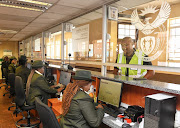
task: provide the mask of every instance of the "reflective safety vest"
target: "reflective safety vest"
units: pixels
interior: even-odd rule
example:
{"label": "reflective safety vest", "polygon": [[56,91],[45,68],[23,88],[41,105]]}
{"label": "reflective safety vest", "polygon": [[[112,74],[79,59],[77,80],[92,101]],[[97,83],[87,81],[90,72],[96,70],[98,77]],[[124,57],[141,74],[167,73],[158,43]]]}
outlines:
{"label": "reflective safety vest", "polygon": [[[147,72],[147,70],[145,69],[129,68],[128,67],[129,71],[129,77],[137,78],[142,77],[144,77]],[[139,57],[139,59],[136,54],[134,54],[129,63],[130,64],[143,65],[143,58]],[[118,54],[118,58],[117,63],[126,64],[126,56],[124,56],[124,53],[120,53],[122,54]],[[127,68],[125,67],[118,67],[119,70],[121,70],[121,75],[125,75],[126,73]],[[137,54],[139,55],[143,55],[143,56],[145,55],[141,52],[143,51],[135,51],[140,53]]]}

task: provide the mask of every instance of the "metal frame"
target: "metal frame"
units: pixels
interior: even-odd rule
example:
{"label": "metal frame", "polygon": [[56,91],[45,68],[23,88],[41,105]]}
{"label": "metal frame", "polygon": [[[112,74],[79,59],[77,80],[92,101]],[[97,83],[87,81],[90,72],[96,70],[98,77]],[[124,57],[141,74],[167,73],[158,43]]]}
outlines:
{"label": "metal frame", "polygon": [[[102,63],[106,63],[107,57],[107,53],[106,55],[107,51],[107,6],[105,5],[103,5],[103,14],[102,29]],[[106,74],[107,70],[107,69],[106,65],[102,65],[101,68],[101,74],[104,75]]]}
{"label": "metal frame", "polygon": [[[101,74],[104,75],[106,74],[107,70],[107,66],[125,67],[132,68],[132,67],[135,68],[145,69],[152,70],[164,71],[171,72],[176,72],[180,73],[180,68],[178,67],[172,67],[158,66],[140,65],[122,64],[114,63],[110,63],[106,61],[107,59],[107,54],[106,56],[107,50],[107,5],[111,4],[112,2],[111,0],[111,2],[99,7],[95,7],[95,8],[89,11],[87,11],[77,16],[75,16],[68,20],[66,20],[62,23],[60,23],[52,27],[50,28],[52,28],[58,25],[62,24],[62,28],[61,45],[61,59],[59,60],[54,59],[53,61],[60,62],[62,61],[62,65],[63,63],[64,65],[65,61],[69,61],[68,60],[64,60],[64,40],[65,22],[67,22],[71,20],[81,16],[83,15],[91,12],[102,7],[103,7],[103,13],[102,30],[102,62],[80,61],[75,60],[71,60],[71,62],[77,63],[99,65],[101,66]],[[33,37],[35,36],[31,36],[31,59],[33,59]],[[43,46],[44,46],[44,33],[46,31],[43,31],[42,34],[43,42]],[[45,50],[44,52],[45,47],[44,47],[43,48],[43,59]],[[118,0],[114,0],[114,2],[120,1]]]}
{"label": "metal frame", "polygon": [[60,63],[64,64],[64,37],[65,25],[66,24],[62,23],[62,30],[61,34],[62,32],[61,39],[61,58],[62,62]]}

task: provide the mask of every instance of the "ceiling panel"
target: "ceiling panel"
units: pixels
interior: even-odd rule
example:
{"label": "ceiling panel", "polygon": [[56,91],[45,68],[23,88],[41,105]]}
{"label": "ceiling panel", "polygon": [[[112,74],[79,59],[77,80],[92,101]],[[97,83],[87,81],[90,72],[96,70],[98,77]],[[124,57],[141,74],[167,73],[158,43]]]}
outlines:
{"label": "ceiling panel", "polygon": [[67,6],[55,5],[48,10],[46,11],[49,12],[56,13],[64,15],[73,15],[73,13],[78,13],[79,11],[83,11],[81,9]]}
{"label": "ceiling panel", "polygon": [[11,15],[5,14],[1,14],[0,12],[0,19],[3,20],[9,20],[13,21],[26,22],[31,22],[34,18],[33,17],[19,16]]}
{"label": "ceiling panel", "polygon": [[34,31],[36,31],[41,28],[35,27],[30,27],[28,26],[21,30],[22,31],[32,31],[30,32]]}
{"label": "ceiling panel", "polygon": [[39,23],[32,21],[34,22],[32,22],[27,26],[30,27],[41,27],[39,28],[43,27],[48,26],[48,23]]}
{"label": "ceiling panel", "polygon": [[74,24],[72,25],[77,25],[89,22],[90,20],[85,19],[81,18],[77,18],[68,22]]}
{"label": "ceiling panel", "polygon": [[37,23],[43,23],[48,24],[52,23],[56,21],[56,19],[47,19],[43,18],[39,18],[37,19],[36,19],[32,22]]}
{"label": "ceiling panel", "polygon": [[34,17],[36,17],[43,13],[44,12],[31,11],[29,10],[19,9],[7,7],[1,7],[0,5],[0,12],[1,14],[5,14],[19,16]]}
{"label": "ceiling panel", "polygon": [[102,14],[94,11],[95,12],[92,12],[82,16],[81,18],[88,19],[89,20],[93,20],[97,19],[102,18]]}
{"label": "ceiling panel", "polygon": [[27,22],[21,22],[17,21],[5,20],[0,20],[0,24],[9,25],[27,25],[29,23]]}
{"label": "ceiling panel", "polygon": [[1,37],[6,38],[11,37],[15,35],[16,34],[0,34],[0,39]]}
{"label": "ceiling panel", "polygon": [[39,1],[49,3],[53,4],[57,2],[58,1],[60,0],[37,0]]}
{"label": "ceiling panel", "polygon": [[4,24],[0,24],[0,29],[5,30],[10,30],[19,31],[25,27],[27,25],[10,25]]}
{"label": "ceiling panel", "polygon": [[10,39],[8,38],[2,38],[1,36],[0,41],[6,41]]}
{"label": "ceiling panel", "polygon": [[[49,8],[49,9],[44,12],[40,12],[27,10],[11,8],[7,7],[1,7],[0,5],[0,29],[18,31],[18,33],[14,35],[0,35],[0,39],[5,40],[7,40],[16,41],[23,39],[27,37],[35,35],[40,32],[46,30],[52,26],[56,25],[54,24],[59,24],[61,21],[70,19],[72,16],[77,15],[83,12],[95,7],[100,6],[107,2],[113,1],[115,0],[36,0],[39,1],[50,3],[54,4]],[[119,11],[130,9],[130,8],[139,6],[140,5],[147,5],[147,3],[154,0],[134,0],[136,1],[128,0],[121,0],[111,5],[119,8]],[[69,22],[74,24],[75,25],[86,23],[92,20],[102,18],[102,8],[93,12],[80,17],[70,21]],[[170,4],[179,3],[180,0],[167,0],[167,1],[172,3]],[[157,0],[153,3],[153,2],[150,3],[156,4]]]}
{"label": "ceiling panel", "polygon": [[137,6],[150,2],[155,0],[137,0],[132,2],[132,0],[121,0],[113,4],[110,5],[116,7],[117,7],[119,12],[122,11],[124,11],[132,8]]}
{"label": "ceiling panel", "polygon": [[40,18],[53,19],[61,19],[67,17],[67,15],[63,15],[55,13],[48,13],[46,12],[44,13],[40,16],[38,17]]}
{"label": "ceiling panel", "polygon": [[90,8],[95,5],[101,4],[105,1],[101,0],[60,0],[57,4],[66,6],[79,8],[84,9]]}

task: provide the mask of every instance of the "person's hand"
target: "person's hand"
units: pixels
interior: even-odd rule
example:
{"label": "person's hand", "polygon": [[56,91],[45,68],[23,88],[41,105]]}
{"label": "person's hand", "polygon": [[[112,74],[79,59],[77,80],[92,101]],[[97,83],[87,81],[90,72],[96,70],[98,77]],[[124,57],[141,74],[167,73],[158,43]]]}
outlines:
{"label": "person's hand", "polygon": [[59,86],[65,88],[65,85],[59,83],[55,86]]}
{"label": "person's hand", "polygon": [[97,104],[99,105],[95,107],[97,108],[101,108],[104,109],[102,105],[101,104]]}
{"label": "person's hand", "polygon": [[49,86],[52,88],[56,87],[56,85],[52,85],[54,86]]}
{"label": "person's hand", "polygon": [[61,92],[64,88],[65,87],[59,87],[61,88],[57,89],[57,92]]}

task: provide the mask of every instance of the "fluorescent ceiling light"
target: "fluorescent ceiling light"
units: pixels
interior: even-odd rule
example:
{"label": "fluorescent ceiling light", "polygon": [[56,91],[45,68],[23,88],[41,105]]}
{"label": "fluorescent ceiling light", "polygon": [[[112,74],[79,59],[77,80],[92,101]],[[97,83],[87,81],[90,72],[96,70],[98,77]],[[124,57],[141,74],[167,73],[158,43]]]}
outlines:
{"label": "fluorescent ceiling light", "polygon": [[17,33],[17,31],[11,30],[4,30],[0,29],[0,33],[1,32],[5,34],[13,34]]}
{"label": "fluorescent ceiling light", "polygon": [[16,0],[19,1],[26,2],[36,4],[48,6],[52,6],[52,4],[43,2],[36,1],[30,0]]}
{"label": "fluorescent ceiling light", "polygon": [[0,4],[0,6],[6,7],[10,7],[20,9],[22,9],[34,11],[44,11],[42,10],[33,8],[23,7],[14,5]]}

